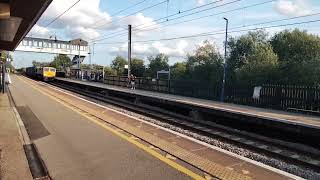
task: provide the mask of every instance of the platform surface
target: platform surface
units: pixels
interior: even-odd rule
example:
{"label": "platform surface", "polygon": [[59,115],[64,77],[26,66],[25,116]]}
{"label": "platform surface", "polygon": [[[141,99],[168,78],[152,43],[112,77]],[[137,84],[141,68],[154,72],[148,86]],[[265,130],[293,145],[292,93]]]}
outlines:
{"label": "platform surface", "polygon": [[74,179],[78,180],[83,179],[151,179],[155,180],[160,179],[191,179],[189,176],[175,169],[132,144],[96,125],[78,113],[65,107],[65,106],[59,103],[36,90],[30,85],[14,76],[12,76],[12,83],[10,90],[15,101],[20,115],[28,131],[29,136],[36,146],[49,171],[50,176],[55,180],[66,179],[70,180]]}
{"label": "platform surface", "polygon": [[15,116],[15,115],[9,101],[7,94],[0,94],[0,180],[7,180],[20,179],[29,180],[33,179],[29,169],[28,163],[25,155],[22,142],[20,138],[19,130]]}
{"label": "platform surface", "polygon": [[278,121],[282,121],[287,123],[303,125],[304,126],[311,126],[316,128],[320,128],[320,117],[316,116],[307,115],[283,111],[275,110],[260,108],[249,106],[240,105],[228,103],[223,103],[215,101],[189,97],[155,92],[151,91],[139,90],[138,89],[134,90],[128,88],[116,86],[104,84],[103,83],[83,81],[65,78],[55,78],[59,80],[66,81],[88,85],[93,86],[99,87],[112,90],[117,91],[134,94],[142,96],[146,96],[161,99],[199,106],[233,113],[240,114],[267,119]]}
{"label": "platform surface", "polygon": [[240,179],[247,180],[251,179],[270,180],[295,179],[293,175],[268,167],[262,166],[251,160],[247,160],[209,146],[205,143],[195,141],[171,131],[128,115],[108,108],[82,98],[77,94],[37,81],[21,76],[12,76],[13,83],[10,89],[23,119],[31,134],[31,138],[37,147],[53,179],[182,179],[223,179],[227,180]]}

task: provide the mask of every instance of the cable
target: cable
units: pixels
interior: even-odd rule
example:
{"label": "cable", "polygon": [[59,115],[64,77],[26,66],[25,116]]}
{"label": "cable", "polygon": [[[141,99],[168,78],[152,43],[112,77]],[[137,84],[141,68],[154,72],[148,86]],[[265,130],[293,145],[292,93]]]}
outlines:
{"label": "cable", "polygon": [[237,8],[230,10],[217,13],[208,15],[195,18],[182,21],[174,23],[169,24],[159,27],[151,29],[145,29],[147,30],[141,29],[135,31],[139,31],[137,32],[141,31],[148,31],[158,29],[162,29],[164,27],[180,24],[193,21],[201,19],[210,17],[218,15],[225,14],[231,12],[245,9],[261,5],[266,4],[272,2],[274,2],[274,0],[269,0],[271,1],[267,1],[260,3],[250,5],[238,8]]}
{"label": "cable", "polygon": [[71,6],[62,13],[55,18],[46,25],[43,27],[48,27],[49,26],[57,20],[71,9],[77,4],[81,1],[79,0],[77,1]]}
{"label": "cable", "polygon": [[[144,0],[142,1],[141,1],[137,3],[123,9],[118,11],[115,13],[111,14],[111,17],[115,16],[127,10],[132,8],[145,2],[149,0]],[[101,18],[101,19],[93,23],[95,24],[102,21],[103,20],[105,19],[103,18]]]}
{"label": "cable", "polygon": [[[139,10],[135,12],[120,18],[116,21],[112,21],[107,23],[105,23],[98,25],[92,27],[92,29],[96,29],[105,25],[111,24],[117,22],[118,22],[128,17],[143,11],[147,10],[165,3],[166,2],[168,1],[166,0],[160,2],[147,7]],[[84,34],[82,33],[78,33],[77,34],[73,34],[73,35]]]}
{"label": "cable", "polygon": [[[259,3],[243,7],[218,13],[205,16],[200,17],[187,20],[170,24],[168,24],[164,26],[151,29],[143,30],[137,30],[134,32],[141,32],[153,30],[158,29],[162,29],[163,27],[180,24],[183,23],[192,21],[200,19],[222,14],[238,10],[240,10],[256,6],[272,2],[273,1],[267,1],[265,2]],[[300,18],[309,17],[317,15],[320,15],[320,11],[319,13],[314,13],[300,16],[290,17],[292,18],[287,18],[276,20],[268,21],[259,23],[251,24],[243,26],[233,27],[235,28],[231,28],[228,30],[235,29],[252,26],[259,25],[267,24],[272,23],[284,21],[296,19]],[[112,36],[107,39],[114,37],[116,37],[117,36]],[[120,35],[124,35],[127,33],[123,34],[123,33]]]}
{"label": "cable", "polygon": [[[219,30],[221,31],[213,31],[202,33],[186,36],[175,37],[169,38],[159,39],[155,39],[136,41],[131,42],[133,43],[142,43],[160,41],[167,41],[180,39],[184,39],[196,37],[210,36],[214,35],[225,34],[224,30]],[[235,31],[230,31],[227,33],[232,33],[245,32],[254,30],[267,29],[271,28],[288,26],[306,24],[311,23],[320,22],[320,18],[319,20],[314,20],[306,21],[291,23],[276,25],[260,27],[252,28],[248,29],[244,29]],[[120,44],[128,42],[126,41],[122,41],[124,42],[119,42],[101,43],[94,43],[97,44]]]}
{"label": "cable", "polygon": [[[122,17],[116,21],[115,22],[117,22],[121,21],[121,20],[136,14],[140,12],[144,11],[148,9],[150,9],[154,7],[158,6],[167,2],[167,0],[162,1],[160,2],[147,7],[139,10],[135,12],[130,14],[123,17]],[[114,23],[114,22],[112,22],[111,20],[111,22],[100,25],[98,26],[100,27],[104,25],[106,25]]]}
{"label": "cable", "polygon": [[[185,13],[196,9],[202,8],[206,6],[213,5],[211,4],[217,3],[222,1],[224,0],[217,0],[212,2],[211,2],[203,5],[188,9],[183,11],[179,11],[178,13],[173,13],[175,14],[168,15],[164,17],[159,18],[153,21],[153,22],[157,22],[163,19],[166,19],[170,17],[175,16],[179,14]],[[135,27],[135,28],[141,26],[146,25],[151,23],[142,23],[144,24],[140,24],[136,26]],[[108,36],[112,34],[115,34],[113,33],[109,34],[108,34],[101,36],[103,37]],[[117,31],[120,32],[124,32],[122,31]],[[92,40],[94,40],[93,38]]]}
{"label": "cable", "polygon": [[[243,0],[233,0],[235,1],[228,2],[220,5],[205,9],[191,13],[181,16],[170,19],[170,21],[182,18],[193,15],[199,13],[200,13],[213,9],[225,6],[231,4],[242,1]],[[168,19],[167,21],[163,21],[157,24],[161,24],[169,21]],[[151,26],[147,26],[145,27],[149,27]],[[273,1],[275,0],[271,0]]]}
{"label": "cable", "polygon": [[[205,9],[191,13],[181,16],[171,19],[166,20],[159,23],[157,24],[160,24],[170,21],[182,18],[199,13],[213,9],[217,8],[231,4],[241,1],[243,0],[235,0],[230,2],[229,2],[216,6]],[[98,39],[96,38],[97,39],[92,39],[94,43],[95,42],[100,41],[111,38],[109,37],[105,38],[106,37],[104,36],[101,37],[105,37],[103,38]],[[164,17],[158,19],[152,22],[155,22],[161,19],[163,19],[167,17],[170,17],[175,15],[177,14],[174,14]],[[196,9],[197,8],[192,8],[183,12],[188,12],[188,11]],[[222,0],[219,0],[219,1],[215,1],[207,4],[209,4],[216,3],[220,1]],[[136,28],[142,25],[139,25],[132,28]],[[120,34],[118,35],[124,35],[124,33]],[[115,37],[116,36],[112,36],[110,37]],[[147,26],[145,27],[149,27],[151,26]],[[204,6],[203,4],[202,7]],[[271,0],[273,1],[275,0]]]}
{"label": "cable", "polygon": [[[123,9],[118,11],[117,12],[112,14],[111,17],[119,14],[127,10],[132,8],[145,2],[149,0],[144,0],[142,1],[141,1],[137,3]],[[93,24],[99,23],[100,22],[104,20],[104,18],[101,18],[101,19],[94,22]],[[70,34],[74,36],[75,35],[82,34],[84,33],[76,33],[74,34]],[[112,34],[114,34],[113,32]]]}

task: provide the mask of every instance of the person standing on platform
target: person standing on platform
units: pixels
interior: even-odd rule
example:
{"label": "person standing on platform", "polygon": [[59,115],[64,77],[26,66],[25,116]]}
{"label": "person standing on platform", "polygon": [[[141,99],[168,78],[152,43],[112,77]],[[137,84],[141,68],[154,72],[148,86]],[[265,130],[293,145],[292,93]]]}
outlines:
{"label": "person standing on platform", "polygon": [[133,89],[134,91],[135,87],[135,78],[136,78],[132,73],[130,77],[131,89]]}

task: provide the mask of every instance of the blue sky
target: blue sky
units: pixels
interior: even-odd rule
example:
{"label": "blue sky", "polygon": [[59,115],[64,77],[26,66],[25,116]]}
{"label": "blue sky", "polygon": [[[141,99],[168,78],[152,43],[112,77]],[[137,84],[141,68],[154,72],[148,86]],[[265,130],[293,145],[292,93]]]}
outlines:
{"label": "blue sky", "polygon": [[[262,25],[248,26],[254,24],[269,21],[293,17],[307,15],[315,13],[320,13],[320,0],[275,0],[271,3],[266,0],[172,0],[167,1],[163,0],[146,0],[142,3],[132,8],[117,14],[116,13],[143,0],[82,0],[73,8],[56,21],[49,26],[45,27],[51,20],[60,14],[73,4],[77,0],[54,0],[29,34],[29,36],[47,38],[53,35],[62,40],[68,40],[80,37],[88,41],[92,49],[94,43],[95,51],[92,57],[92,63],[104,65],[109,65],[116,55],[127,56],[127,47],[126,43],[127,39],[126,30],[128,24],[133,24],[133,41],[149,40],[151,39],[156,41],[141,43],[133,43],[133,56],[139,57],[146,60],[148,56],[163,53],[169,55],[171,64],[178,61],[183,61],[188,53],[192,54],[195,48],[201,45],[204,40],[208,40],[216,45],[222,53],[224,37],[223,33],[215,35],[202,37],[197,37],[167,41],[158,40],[168,38],[186,36],[213,31],[220,31],[224,29],[225,25],[224,17],[229,18],[229,28],[242,27],[236,30],[244,30],[250,28],[258,28],[262,26],[267,26],[276,25],[320,19],[320,15],[318,15],[274,23],[270,23]],[[55,55],[24,52],[13,52],[15,66],[20,67],[30,66],[33,60],[42,61],[51,61]],[[320,22],[299,25],[266,29],[271,35],[284,29],[300,28],[315,34],[319,34]],[[177,15],[168,17],[168,22],[155,21],[165,17],[176,13]],[[240,10],[235,9],[257,4],[265,2],[267,3]],[[135,12],[154,5],[154,7],[135,14]],[[239,33],[231,33],[230,36],[239,36],[245,32]],[[189,22],[181,23],[183,21],[188,21],[196,18],[200,18]],[[215,15],[226,11],[231,11],[223,14]],[[109,36],[106,40],[98,40]],[[88,56],[84,63],[88,63]],[[192,11],[184,11],[194,8]],[[206,18],[200,17],[212,15]]]}

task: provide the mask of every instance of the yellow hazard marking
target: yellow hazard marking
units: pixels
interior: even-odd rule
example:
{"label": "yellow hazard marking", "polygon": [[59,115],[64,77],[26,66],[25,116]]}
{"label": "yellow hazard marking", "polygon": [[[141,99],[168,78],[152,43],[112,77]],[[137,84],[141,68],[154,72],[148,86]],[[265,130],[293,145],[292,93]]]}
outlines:
{"label": "yellow hazard marking", "polygon": [[209,175],[205,173],[204,177],[205,177],[206,180],[212,180],[212,176]]}
{"label": "yellow hazard marking", "polygon": [[130,136],[130,139],[135,140],[140,140],[140,139],[134,136]]}
{"label": "yellow hazard marking", "polygon": [[151,145],[150,144],[149,148],[155,150],[159,150],[159,148],[155,147]]}
{"label": "yellow hazard marking", "polygon": [[167,153],[165,157],[172,160],[176,160],[177,158]]}
{"label": "yellow hazard marking", "polygon": [[[194,179],[201,180],[205,180],[205,178],[197,174],[183,166],[167,158],[156,151],[133,139],[123,134],[117,130],[112,128],[108,126],[103,122],[102,122],[93,116],[89,116],[62,100],[57,98],[50,94],[45,90],[42,90],[39,88],[31,85],[31,87],[38,91],[44,95],[58,102],[64,106],[85,117],[92,122],[111,132],[115,135],[135,145],[139,148],[165,163],[170,166]],[[21,80],[27,84],[31,84],[30,83],[20,77],[17,77]]]}

